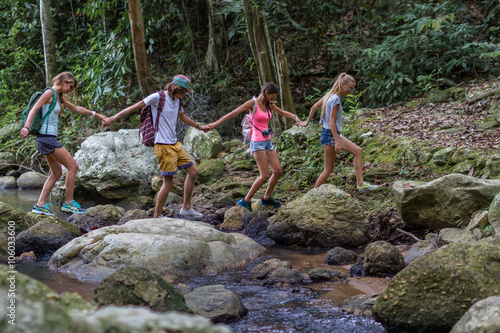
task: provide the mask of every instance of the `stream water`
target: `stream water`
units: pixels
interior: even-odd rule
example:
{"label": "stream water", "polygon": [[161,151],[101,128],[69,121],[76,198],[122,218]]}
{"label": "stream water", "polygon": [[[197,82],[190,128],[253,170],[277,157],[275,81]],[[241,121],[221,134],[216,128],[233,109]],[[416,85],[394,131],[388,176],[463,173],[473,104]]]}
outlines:
{"label": "stream water", "polygon": [[[378,278],[350,278],[348,283],[335,282],[307,284],[297,291],[284,288],[275,288],[263,287],[247,280],[249,270],[243,268],[217,275],[199,276],[183,282],[193,288],[211,284],[221,284],[238,295],[249,312],[243,319],[228,324],[237,333],[255,332],[264,333],[286,333],[290,332],[325,333],[349,332],[358,333],[381,333],[385,331],[382,325],[370,318],[350,315],[340,311],[339,307],[343,300],[352,296],[365,293],[378,293],[385,288],[386,280]],[[47,268],[48,258],[37,258],[37,261],[22,261],[18,263],[17,270],[38,280],[58,292],[76,292],[90,302],[98,283],[78,280],[69,275],[52,271]],[[289,261],[293,268],[305,273],[311,268],[328,266],[324,265],[326,253],[287,247],[274,246],[269,248],[267,256]],[[0,200],[29,212],[38,197],[39,191],[0,190]],[[68,216],[55,206],[54,210],[59,217],[64,219]],[[344,273],[348,273],[348,267],[334,267]]]}

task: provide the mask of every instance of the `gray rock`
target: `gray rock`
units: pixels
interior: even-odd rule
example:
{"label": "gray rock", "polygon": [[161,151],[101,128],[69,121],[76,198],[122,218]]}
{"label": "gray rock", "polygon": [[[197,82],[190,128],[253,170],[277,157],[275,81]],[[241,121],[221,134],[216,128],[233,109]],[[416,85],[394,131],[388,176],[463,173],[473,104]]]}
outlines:
{"label": "gray rock", "polygon": [[463,315],[472,304],[481,299],[491,296],[498,295],[500,283],[500,238],[483,240],[472,244],[455,243],[444,246],[435,252],[417,259],[396,275],[391,281],[385,291],[380,294],[374,307],[374,316],[377,321],[381,322],[389,332],[449,332],[453,326]]}
{"label": "gray rock", "polygon": [[492,296],[474,303],[453,327],[450,333],[496,333],[500,332],[500,296]]}
{"label": "gray rock", "polygon": [[109,305],[130,305],[145,306],[154,311],[161,312],[172,311],[185,312],[189,313],[191,312],[186,305],[184,297],[178,290],[159,276],[144,267],[125,267],[107,276],[103,280],[95,290],[94,294],[93,301],[100,306]]}
{"label": "gray rock", "polygon": [[233,139],[229,141],[223,142],[221,148],[225,151],[229,151],[233,148],[239,147],[243,145],[243,141],[238,139]]}
{"label": "gray rock", "polygon": [[250,273],[250,280],[259,281],[262,285],[266,286],[289,287],[295,287],[301,285],[303,282],[303,276],[296,270],[291,268],[290,262],[282,261],[276,259],[270,259],[256,266]]}
{"label": "gray rock", "polygon": [[125,212],[125,213],[120,219],[117,224],[120,225],[124,224],[129,221],[133,220],[137,220],[149,218],[149,214],[145,211],[140,209],[133,209],[135,210],[130,210]]}
{"label": "gray rock", "polygon": [[325,262],[328,265],[344,265],[351,264],[355,263],[357,259],[357,255],[354,251],[342,248],[343,247],[335,247],[327,252]]}
{"label": "gray rock", "polygon": [[330,184],[325,184],[306,193],[303,197],[288,203],[280,208],[275,219],[271,220],[267,231],[269,236],[279,243],[285,243],[289,245],[315,246],[332,248],[336,246],[353,247],[366,244],[369,240],[369,223],[359,202],[345,192]]}
{"label": "gray rock", "polygon": [[446,165],[450,163],[453,155],[454,155],[456,151],[456,147],[447,147],[435,152],[432,158],[432,162],[433,162],[438,166],[442,166]]}
{"label": "gray rock", "polygon": [[423,240],[414,244],[407,253],[404,257],[405,263],[407,265],[408,265],[416,259],[426,255],[435,251],[436,251],[436,249],[434,245],[428,240]]}
{"label": "gray rock", "polygon": [[221,147],[222,142],[220,134],[216,130],[212,130],[206,133],[203,132],[192,127],[187,130],[183,143],[183,148],[188,154],[192,154],[196,157],[199,157],[203,159],[215,158],[219,154]]}
{"label": "gray rock", "polygon": [[95,230],[73,240],[54,253],[48,263],[51,268],[75,274],[76,278],[100,281],[106,276],[121,268],[129,266],[136,266],[150,268],[152,272],[159,275],[167,281],[171,283],[181,279],[202,274],[214,274],[245,265],[249,261],[253,260],[265,252],[266,249],[245,235],[224,233],[205,223],[189,221],[180,219],[160,218],[162,219],[146,219],[130,221],[120,226],[111,226]]}
{"label": "gray rock", "polygon": [[500,193],[497,193],[494,198],[489,207],[488,215],[488,219],[489,223],[492,227],[494,230],[494,234],[498,236],[499,234],[500,236]]}
{"label": "gray rock", "polygon": [[241,206],[234,206],[225,211],[224,216],[224,222],[220,225],[221,229],[231,231],[238,231],[244,229],[243,216],[249,211]]}
{"label": "gray rock", "polygon": [[489,211],[485,210],[483,211],[479,211],[473,214],[469,223],[466,229],[467,230],[472,230],[477,228],[486,226],[489,224],[488,217],[488,212]]}
{"label": "gray rock", "polygon": [[280,136],[280,140],[282,140],[286,137],[287,140],[291,140],[292,144],[300,145],[306,142],[308,138],[316,136],[316,129],[312,126],[304,127],[292,126],[291,128],[283,132]]}
{"label": "gray rock", "polygon": [[16,240],[16,254],[19,255],[22,253],[32,251],[38,256],[42,256],[47,254],[51,254],[66,244],[74,238],[81,235],[81,231],[76,227],[67,222],[60,219],[54,216],[35,216],[38,223],[17,235]]}
{"label": "gray rock", "polygon": [[210,285],[194,289],[191,293],[185,295],[186,305],[197,314],[210,319],[213,323],[224,322],[228,322],[232,320],[243,318],[248,312],[236,294],[228,290],[222,285]]}
{"label": "gray rock", "polygon": [[473,213],[489,205],[494,198],[496,193],[500,191],[500,180],[483,180],[459,174],[450,174],[422,185],[411,181],[398,181],[393,184],[396,206],[399,214],[404,221],[413,224],[436,230],[449,227],[456,227],[460,224],[467,227]]}
{"label": "gray rock", "polygon": [[2,176],[4,177],[0,177],[0,189],[5,189],[16,188],[17,186],[16,178],[12,176]]}
{"label": "gray rock", "polygon": [[358,316],[362,316],[371,317],[373,313],[373,307],[375,304],[377,297],[376,295],[368,294],[361,294],[357,295],[347,298],[349,299],[344,300],[341,306],[341,309],[346,312]]}
{"label": "gray rock", "polygon": [[88,231],[98,228],[114,225],[118,223],[125,213],[125,211],[123,208],[111,205],[99,205],[92,207],[88,208],[86,212],[82,214],[74,214],[67,219],[68,222],[78,227],[83,230]]}
{"label": "gray rock", "polygon": [[272,239],[268,237],[267,232],[267,228],[269,225],[267,213],[263,212],[256,212],[253,217],[244,228],[242,231],[242,234],[249,236],[260,244],[266,246],[273,245],[276,243]]}
{"label": "gray rock", "polygon": [[454,243],[458,242],[465,243],[475,242],[476,240],[471,230],[464,230],[457,228],[444,228],[439,231],[439,238],[441,242],[448,243]]}
{"label": "gray rock", "polygon": [[21,175],[17,180],[17,186],[22,189],[31,189],[42,188],[47,178],[47,176],[41,174],[36,172],[29,171]]}
{"label": "gray rock", "polygon": [[392,276],[396,274],[405,267],[405,262],[403,257],[398,248],[387,242],[383,241],[379,241],[368,244],[363,255],[356,264],[350,270],[352,276],[385,276]]}
{"label": "gray rock", "polygon": [[315,268],[309,271],[309,275],[310,279],[314,282],[333,281],[338,281],[343,282],[347,281],[348,277],[347,275],[337,271],[321,268]]}

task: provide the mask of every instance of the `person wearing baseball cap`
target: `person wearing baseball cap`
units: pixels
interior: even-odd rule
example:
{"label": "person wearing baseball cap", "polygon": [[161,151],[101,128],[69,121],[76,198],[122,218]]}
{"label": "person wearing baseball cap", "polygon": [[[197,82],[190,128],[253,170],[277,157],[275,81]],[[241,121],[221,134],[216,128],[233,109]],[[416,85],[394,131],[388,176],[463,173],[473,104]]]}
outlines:
{"label": "person wearing baseball cap", "polygon": [[194,185],[198,170],[183,149],[181,143],[177,141],[176,130],[177,119],[199,130],[206,132],[211,129],[206,126],[202,126],[191,119],[184,113],[184,109],[182,105],[182,99],[187,92],[192,93],[191,82],[189,78],[183,75],[176,75],[171,82],[166,85],[163,91],[156,92],[148,96],[141,101],[128,107],[111,117],[107,118],[102,122],[103,126],[109,126],[112,122],[137,110],[142,109],[147,106],[151,107],[152,118],[154,122],[159,121],[155,135],[154,146],[154,150],[159,163],[161,175],[163,179],[163,184],[157,195],[154,214],[154,218],[161,217],[163,208],[173,183],[173,178],[177,171],[182,169],[186,170],[187,174],[184,185],[184,196],[183,207],[180,211],[180,215],[192,218],[200,219],[204,215],[196,211],[191,206],[191,197],[194,189]]}

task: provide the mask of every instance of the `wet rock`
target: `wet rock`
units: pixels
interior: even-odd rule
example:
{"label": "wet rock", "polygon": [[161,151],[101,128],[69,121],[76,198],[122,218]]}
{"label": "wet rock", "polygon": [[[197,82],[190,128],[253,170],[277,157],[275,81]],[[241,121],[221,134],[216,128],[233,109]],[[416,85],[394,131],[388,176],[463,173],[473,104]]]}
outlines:
{"label": "wet rock", "polygon": [[89,231],[108,226],[114,225],[118,223],[125,213],[125,211],[123,208],[112,205],[100,205],[88,208],[86,212],[82,214],[74,214],[67,219],[68,222],[88,232]]}
{"label": "wet rock", "polygon": [[250,280],[259,281],[262,285],[266,286],[289,287],[300,286],[303,282],[303,278],[300,272],[291,268],[291,264],[285,261],[281,261],[277,259],[270,259],[256,266],[250,273]]}
{"label": "wet rock", "polygon": [[249,236],[260,244],[264,246],[274,245],[276,243],[272,239],[268,237],[267,232],[267,228],[269,225],[267,213],[263,212],[252,212],[244,215],[244,219],[248,215],[254,216],[246,225],[242,232],[242,234]]}
{"label": "wet rock", "polygon": [[34,251],[37,256],[42,256],[47,254],[51,254],[63,246],[76,237],[81,235],[79,228],[54,216],[36,216],[36,220],[40,221],[33,226],[17,235],[16,240],[16,254],[18,255],[25,252]]}
{"label": "wet rock", "polygon": [[224,216],[224,222],[220,225],[221,229],[231,231],[238,231],[243,229],[244,227],[243,219],[243,215],[249,211],[244,208],[240,206],[234,206],[225,211]]}
{"label": "wet rock", "polygon": [[133,220],[137,220],[149,218],[150,217],[147,211],[146,211],[139,209],[133,209],[135,210],[130,210],[125,212],[125,213],[120,219],[117,224],[118,225],[122,225],[129,221]]}
{"label": "wet rock", "polygon": [[492,227],[496,236],[500,235],[500,193],[497,193],[494,198],[489,207],[488,215],[488,219],[489,223]]}
{"label": "wet rock", "polygon": [[33,250],[29,252],[25,252],[21,254],[18,258],[19,261],[31,261],[36,260],[36,256]]}
{"label": "wet rock", "polygon": [[341,309],[346,312],[358,316],[362,316],[371,317],[373,314],[373,307],[375,304],[378,295],[368,294],[359,294],[361,295],[356,295],[345,300],[342,302]]}
{"label": "wet rock", "polygon": [[366,244],[369,239],[369,223],[359,202],[345,192],[330,184],[325,184],[306,193],[303,197],[286,204],[280,208],[275,219],[270,221],[268,229],[268,235],[277,242],[296,245],[332,248],[336,246],[353,247]]}
{"label": "wet rock", "polygon": [[391,276],[395,275],[405,267],[404,259],[398,248],[385,241],[379,241],[368,244],[363,254],[355,265],[351,268],[350,272],[352,276]]}
{"label": "wet rock", "polygon": [[474,303],[453,327],[450,333],[491,332],[500,332],[500,296],[492,296]]}
{"label": "wet rock", "polygon": [[378,298],[374,307],[374,315],[376,320],[382,323],[389,332],[414,332],[431,333],[449,332],[454,324],[459,320],[470,306],[479,300],[491,296],[498,295],[500,283],[500,238],[486,239],[472,244],[456,243],[447,245],[434,252],[416,260],[393,278],[386,289]]}
{"label": "wet rock", "polygon": [[404,257],[405,263],[407,265],[408,265],[416,259],[436,251],[436,248],[431,241],[427,240],[423,240],[416,243],[412,246]]}
{"label": "wet rock", "polygon": [[310,279],[314,282],[334,281],[338,281],[343,282],[347,281],[348,277],[347,275],[337,271],[325,269],[323,268],[315,268],[309,271],[309,275]]}
{"label": "wet rock", "polygon": [[16,188],[17,186],[16,178],[12,176],[2,176],[4,177],[0,177],[0,189],[5,189]]}
{"label": "wet rock", "polygon": [[162,218],[160,219],[146,219],[130,221],[123,225],[107,227],[95,230],[73,240],[54,253],[49,262],[49,267],[73,274],[78,278],[100,281],[106,276],[121,268],[129,266],[136,266],[148,268],[154,273],[159,275],[171,284],[177,280],[202,274],[214,274],[245,265],[249,261],[253,260],[265,252],[265,248],[246,236],[235,233],[226,233],[216,230],[211,226],[205,223],[172,218]]}
{"label": "wet rock", "polygon": [[325,262],[328,265],[343,265],[352,264],[356,262],[357,258],[357,254],[353,251],[339,247],[335,247],[327,252]]}
{"label": "wet rock", "polygon": [[500,180],[484,180],[459,174],[451,174],[422,185],[408,181],[398,181],[394,183],[393,188],[397,209],[402,219],[409,223],[436,230],[449,227],[457,227],[459,222],[462,226],[467,226],[473,213],[489,205],[500,190]]}
{"label": "wet rock", "polygon": [[95,290],[94,294],[93,301],[100,306],[109,305],[130,305],[145,306],[156,312],[176,311],[191,313],[187,306],[183,295],[175,288],[158,275],[151,272],[147,269],[142,267],[125,267],[107,276],[103,280]]}
{"label": "wet rock", "polygon": [[192,127],[190,127],[187,131],[184,137],[183,144],[183,148],[187,153],[192,154],[196,157],[199,157],[203,159],[208,159],[215,158],[219,154],[221,147],[222,142],[220,134],[216,130],[212,130],[206,133],[203,132]]}
{"label": "wet rock", "polygon": [[[37,223],[36,214],[27,213],[10,205],[0,201],[0,233],[4,233],[10,236],[14,236],[29,228]],[[10,235],[8,234],[14,230],[15,235]]]}
{"label": "wet rock", "polygon": [[471,230],[464,230],[457,228],[444,228],[439,231],[439,237],[440,241],[446,243],[446,244],[451,243],[459,242],[466,243],[475,242],[476,240]]}
{"label": "wet rock", "polygon": [[248,312],[236,294],[228,290],[222,285],[210,285],[194,289],[191,293],[185,295],[186,305],[197,314],[210,319],[213,323],[224,322],[228,322],[232,320],[243,318]]}
{"label": "wet rock", "polygon": [[17,179],[17,186],[22,189],[31,189],[42,188],[47,178],[48,177],[39,173],[30,171],[23,174]]}

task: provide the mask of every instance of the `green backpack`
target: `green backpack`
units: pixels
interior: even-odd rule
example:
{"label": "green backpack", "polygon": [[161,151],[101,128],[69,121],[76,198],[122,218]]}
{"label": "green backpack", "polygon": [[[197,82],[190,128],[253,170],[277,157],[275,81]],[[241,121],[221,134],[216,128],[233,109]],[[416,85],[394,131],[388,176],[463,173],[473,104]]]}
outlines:
{"label": "green backpack", "polygon": [[[56,91],[52,88],[47,88],[42,91],[39,91],[33,94],[26,108],[22,112],[22,119],[25,124],[30,111],[45,91],[49,89],[53,90],[54,97],[52,102],[47,113],[42,118],[42,108],[37,110],[31,124],[29,131],[29,135],[37,135],[39,132],[42,124],[52,111],[56,105],[57,99],[57,95]],[[48,121],[46,129],[47,131],[48,125]]]}

